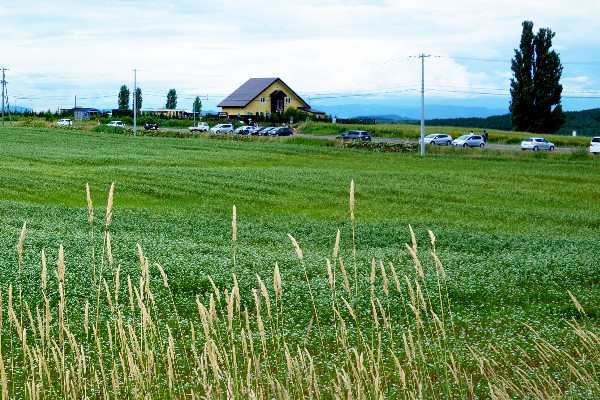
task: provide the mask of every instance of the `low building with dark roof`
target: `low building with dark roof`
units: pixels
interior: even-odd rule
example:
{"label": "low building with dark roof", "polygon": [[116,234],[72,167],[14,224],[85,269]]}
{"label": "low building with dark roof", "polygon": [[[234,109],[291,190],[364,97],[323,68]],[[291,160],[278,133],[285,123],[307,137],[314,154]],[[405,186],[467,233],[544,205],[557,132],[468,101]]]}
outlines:
{"label": "low building with dark roof", "polygon": [[246,116],[259,115],[267,117],[273,114],[280,114],[290,108],[295,108],[318,118],[324,117],[326,113],[311,108],[310,105],[299,96],[286,84],[279,78],[251,78],[222,101],[218,105],[223,113],[227,113],[230,116]]}

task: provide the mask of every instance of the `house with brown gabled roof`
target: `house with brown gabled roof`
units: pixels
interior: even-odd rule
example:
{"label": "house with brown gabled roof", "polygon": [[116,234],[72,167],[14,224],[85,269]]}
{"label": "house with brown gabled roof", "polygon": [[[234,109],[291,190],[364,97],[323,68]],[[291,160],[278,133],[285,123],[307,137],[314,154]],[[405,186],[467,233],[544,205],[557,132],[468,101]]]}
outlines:
{"label": "house with brown gabled roof", "polygon": [[230,116],[244,116],[261,115],[267,117],[273,114],[280,114],[290,108],[295,108],[318,118],[322,118],[326,115],[324,112],[312,109],[308,103],[299,96],[286,84],[279,78],[251,78],[223,100],[218,105],[223,113],[227,113]]}

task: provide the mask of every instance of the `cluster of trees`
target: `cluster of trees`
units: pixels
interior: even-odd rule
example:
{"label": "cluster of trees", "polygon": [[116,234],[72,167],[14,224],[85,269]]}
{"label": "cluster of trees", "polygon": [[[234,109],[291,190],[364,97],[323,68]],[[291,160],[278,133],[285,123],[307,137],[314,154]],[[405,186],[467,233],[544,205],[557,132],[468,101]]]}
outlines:
{"label": "cluster of trees", "polygon": [[561,104],[562,87],[560,80],[563,68],[558,54],[552,49],[552,40],[555,35],[549,28],[540,28],[537,34],[533,34],[533,22],[524,20],[522,34],[519,49],[515,49],[515,56],[510,66],[514,74],[510,84],[511,99],[510,108],[512,125],[515,130],[539,133],[553,133],[559,130],[566,120]]}
{"label": "cluster of trees", "polygon": [[[130,91],[126,85],[122,85],[119,91],[118,98],[118,110],[128,110],[129,108],[130,95]],[[135,95],[134,103],[132,103],[132,109],[134,108],[134,104],[138,110],[142,108],[142,103],[143,101],[141,88],[137,87]]]}
{"label": "cluster of trees", "polygon": [[[118,110],[129,110],[130,95],[130,91],[126,85],[121,85],[118,96]],[[168,109],[177,109],[177,94],[175,88],[168,90],[165,108]],[[134,103],[137,110],[142,109],[142,101],[143,101],[141,88],[137,87],[136,90],[134,102],[131,108],[134,109]],[[199,96],[196,96],[193,105],[193,111],[198,114],[201,113],[202,103]]]}

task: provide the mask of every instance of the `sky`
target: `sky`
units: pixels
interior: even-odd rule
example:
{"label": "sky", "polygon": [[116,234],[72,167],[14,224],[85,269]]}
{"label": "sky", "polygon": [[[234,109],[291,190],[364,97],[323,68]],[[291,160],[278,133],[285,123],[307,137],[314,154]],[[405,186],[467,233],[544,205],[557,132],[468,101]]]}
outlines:
{"label": "sky", "polygon": [[421,55],[428,55],[424,59],[425,104],[480,106],[508,111],[509,102],[510,62],[519,43],[524,19],[534,21],[534,32],[543,27],[554,31],[553,48],[559,53],[563,66],[563,109],[571,111],[600,107],[600,1],[579,0],[569,3],[553,0],[455,1],[439,0],[405,1],[368,0],[238,1],[97,0],[92,2],[63,0],[48,1],[30,0],[23,2],[0,0],[0,68],[6,68],[7,93],[10,106],[28,107],[73,106],[77,96],[77,105],[104,109],[117,108],[117,96],[121,85],[127,85],[133,93],[134,79],[142,90],[143,108],[164,108],[169,88],[177,89],[178,108],[191,109],[194,98],[200,95],[204,110],[218,110],[216,105],[248,79],[254,77],[279,77],[313,107],[344,104],[377,103],[402,106],[420,106],[421,74]]}

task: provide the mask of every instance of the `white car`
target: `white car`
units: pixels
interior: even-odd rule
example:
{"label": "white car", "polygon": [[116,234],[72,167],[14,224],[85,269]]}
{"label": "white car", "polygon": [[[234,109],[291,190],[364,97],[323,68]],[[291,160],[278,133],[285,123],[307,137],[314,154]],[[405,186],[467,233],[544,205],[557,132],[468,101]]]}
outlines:
{"label": "white car", "polygon": [[248,134],[248,130],[249,130],[253,127],[251,126],[241,126],[234,130],[234,132],[237,134],[240,134],[245,135],[243,134]]}
{"label": "white car", "polygon": [[230,133],[230,134],[234,132],[233,127],[233,125],[229,123],[224,123],[226,124],[218,124],[216,125],[212,128],[210,130],[211,133]]}
{"label": "white car", "polygon": [[120,127],[124,127],[126,126],[123,122],[119,121],[112,121],[108,123],[107,126]]}
{"label": "white car", "polygon": [[424,137],[425,144],[436,145],[444,145],[448,146],[452,144],[453,139],[452,136],[445,134],[438,133],[434,133],[428,135]]}
{"label": "white car", "polygon": [[542,149],[552,151],[555,149],[555,145],[551,142],[549,142],[545,139],[540,137],[529,137],[522,141],[520,146],[521,150],[528,150],[537,151]]}
{"label": "white car", "polygon": [[208,132],[210,128],[209,129],[209,125],[205,122],[200,122],[196,125],[198,126],[192,126],[187,129],[191,132],[195,131],[204,132]]}
{"label": "white car", "polygon": [[485,143],[481,135],[467,134],[469,135],[463,135],[452,141],[452,146],[473,147],[484,147]]}
{"label": "white car", "polygon": [[61,119],[57,122],[58,127],[59,126],[71,126],[72,124],[72,123],[71,119],[65,118]]}
{"label": "white car", "polygon": [[592,154],[600,154],[600,136],[596,136],[598,137],[593,137],[590,143],[589,152]]}

